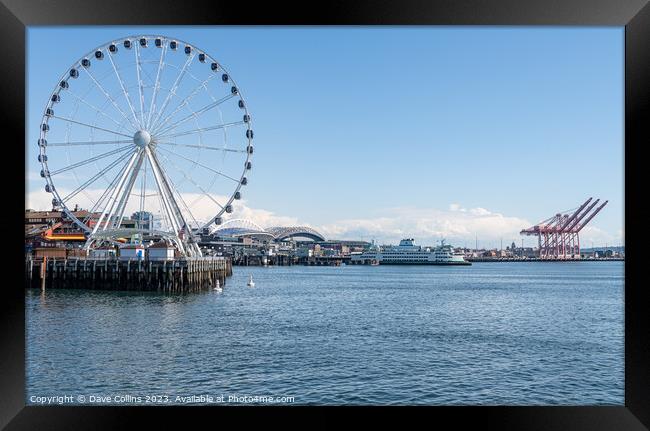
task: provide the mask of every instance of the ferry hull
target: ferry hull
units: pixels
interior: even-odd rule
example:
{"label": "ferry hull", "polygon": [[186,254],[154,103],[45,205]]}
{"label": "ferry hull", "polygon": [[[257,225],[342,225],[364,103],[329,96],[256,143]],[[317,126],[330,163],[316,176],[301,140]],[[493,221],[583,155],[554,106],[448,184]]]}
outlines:
{"label": "ferry hull", "polygon": [[373,266],[382,265],[415,265],[419,266],[424,265],[431,265],[454,266],[469,266],[473,263],[469,261],[455,262],[426,261],[418,262],[407,262],[385,261],[381,261],[376,263],[372,263],[366,260],[354,260],[349,263],[354,264],[369,265]]}

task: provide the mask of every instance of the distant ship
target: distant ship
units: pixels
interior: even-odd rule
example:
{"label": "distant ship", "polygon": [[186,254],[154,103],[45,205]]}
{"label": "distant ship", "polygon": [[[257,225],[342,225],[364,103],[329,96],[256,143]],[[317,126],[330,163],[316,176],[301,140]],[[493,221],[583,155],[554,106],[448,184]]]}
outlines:
{"label": "distant ship", "polygon": [[433,248],[414,245],[414,239],[410,239],[402,239],[398,246],[391,246],[382,248],[373,244],[368,250],[361,253],[356,253],[351,255],[351,263],[390,264],[404,264],[415,265],[419,264],[430,265],[471,265],[471,262],[465,260],[462,254],[454,252],[452,246],[444,243],[442,239],[441,245]]}

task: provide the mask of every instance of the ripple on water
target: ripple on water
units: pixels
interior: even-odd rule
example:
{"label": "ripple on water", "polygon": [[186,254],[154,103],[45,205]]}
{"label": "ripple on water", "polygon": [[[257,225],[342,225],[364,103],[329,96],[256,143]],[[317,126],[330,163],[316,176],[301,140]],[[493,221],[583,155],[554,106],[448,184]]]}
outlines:
{"label": "ripple on water", "polygon": [[[468,268],[382,266],[237,268],[220,295],[212,292],[182,296],[169,296],[147,293],[50,290],[44,293],[26,290],[27,338],[27,395],[57,395],[65,392],[109,395],[154,393],[185,396],[195,394],[282,395],[293,396],[298,404],[501,404],[528,405],[623,404],[623,262],[588,262],[569,265],[536,263],[477,263]],[[249,273],[255,277],[256,289],[245,288]]]}

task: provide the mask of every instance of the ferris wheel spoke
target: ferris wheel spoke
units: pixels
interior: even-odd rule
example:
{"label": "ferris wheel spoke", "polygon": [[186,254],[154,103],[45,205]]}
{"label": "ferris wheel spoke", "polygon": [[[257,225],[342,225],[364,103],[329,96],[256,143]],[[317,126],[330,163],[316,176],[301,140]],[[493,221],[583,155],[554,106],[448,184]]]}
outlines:
{"label": "ferris wheel spoke", "polygon": [[[159,130],[167,124],[173,117],[177,113],[193,99],[198,93],[201,88],[207,88],[206,86],[211,80],[215,78],[216,74],[215,75],[211,75],[208,79],[204,80],[201,84],[194,88],[192,92],[181,101],[171,114],[167,115],[157,126],[157,130]],[[153,131],[156,133],[156,130]]]}
{"label": "ferris wheel spoke", "polygon": [[93,183],[99,178],[116,166],[119,162],[124,160],[136,152],[131,153],[127,153],[121,156],[92,177],[70,193],[65,197],[60,200],[64,203],[68,201],[73,197]]}
{"label": "ferris wheel spoke", "polygon": [[165,44],[162,49],[157,72],[156,79],[150,104],[149,112],[146,124],[147,128],[150,128],[153,111],[158,94],[160,87],[160,74],[164,64],[164,58],[166,54],[167,48],[167,44]]}
{"label": "ferris wheel spoke", "polygon": [[167,135],[156,136],[156,138],[170,138],[184,136],[204,132],[213,130],[224,129],[235,126],[240,125],[246,123],[243,121],[238,121],[236,122],[226,123],[218,125],[201,128],[193,129],[188,131],[176,133],[175,134]]}
{"label": "ferris wheel spoke", "polygon": [[123,136],[128,138],[132,138],[133,137],[116,131],[103,128],[93,125],[85,123],[71,119],[54,115],[50,117],[55,118],[72,123],[82,125],[91,128],[108,132],[116,135]]}
{"label": "ferris wheel spoke", "polygon": [[196,187],[207,197],[211,200],[222,209],[226,208],[222,205],[214,198],[200,185],[193,180],[183,169],[179,167],[170,159],[161,153],[160,155],[176,170],[181,173],[185,179],[192,183]]}
{"label": "ferris wheel spoke", "polygon": [[93,236],[101,227],[102,223],[104,224],[103,231],[107,228],[112,219],[115,208],[119,198],[123,192],[125,183],[132,172],[133,166],[139,158],[141,151],[142,150],[138,149],[130,153],[126,153],[129,157],[125,168],[120,171],[119,175],[119,179],[116,185],[113,189],[92,232]]}
{"label": "ferris wheel spoke", "polygon": [[193,118],[195,118],[204,113],[216,107],[226,101],[234,97],[234,94],[230,94],[212,103],[207,105],[200,109],[196,111],[192,111],[191,114],[176,122],[167,126],[165,128],[155,132],[156,133],[164,134],[165,133],[176,128],[180,125],[184,123]]}
{"label": "ferris wheel spoke", "polygon": [[[214,96],[210,91],[208,87],[204,87],[205,90],[209,97],[214,101],[218,100],[214,97]],[[188,72],[188,74],[193,80],[197,82],[201,82],[202,81],[190,72]]]}
{"label": "ferris wheel spoke", "polygon": [[139,93],[140,105],[140,126],[144,127],[145,122],[144,121],[144,104],[143,83],[141,77],[141,68],[142,70],[141,63],[140,54],[139,43],[135,43],[136,67],[137,76]]}
{"label": "ferris wheel spoke", "polygon": [[47,145],[48,147],[53,146],[73,146],[94,145],[98,145],[121,144],[133,144],[133,139],[128,140],[124,140],[104,141],[87,141],[65,142],[56,142],[52,143],[48,142]]}
{"label": "ferris wheel spoke", "polygon": [[69,90],[68,89],[68,93],[73,96],[76,100],[86,105],[96,112],[104,116],[113,122],[119,127],[121,127],[121,124],[116,120],[112,117],[107,114],[103,111],[88,102],[83,98],[79,96],[73,92]]}
{"label": "ferris wheel spoke", "polygon": [[134,119],[137,124],[137,117],[135,113],[135,110],[130,99],[130,96],[127,90],[120,74],[112,58],[112,54],[110,52],[106,55],[109,59],[116,76],[118,79],[121,88],[124,94]]}
{"label": "ferris wheel spoke", "polygon": [[187,212],[197,228],[200,225],[189,208],[179,191],[175,189],[176,192],[179,199]]}
{"label": "ferris wheel spoke", "polygon": [[114,99],[95,78],[90,71],[86,68],[82,68],[88,75],[97,87],[120,113],[126,121],[127,120],[137,131],[139,128],[137,124],[137,120],[135,123],[131,121],[123,111],[117,104]]}
{"label": "ferris wheel spoke", "polygon": [[229,179],[237,183],[241,181],[230,176],[200,163],[194,160],[188,158],[184,156],[167,149],[161,148],[160,149],[164,151],[172,154],[176,156],[184,159],[194,164],[212,172],[219,175]]}
{"label": "ferris wheel spoke", "polygon": [[94,204],[90,210],[87,217],[83,220],[85,225],[89,221],[93,213],[98,210],[104,200],[112,191],[114,189],[115,185],[121,176],[124,169],[126,169],[127,163],[125,163],[120,170],[120,171],[109,184],[100,197]]}
{"label": "ferris wheel spoke", "polygon": [[119,153],[125,150],[129,149],[128,145],[127,147],[123,147],[109,151],[93,157],[75,163],[69,166],[53,171],[48,174],[52,175],[56,175],[60,173],[68,171],[76,168],[93,162]]}
{"label": "ferris wheel spoke", "polygon": [[155,126],[168,105],[172,95],[175,95],[176,90],[181,81],[184,76],[188,66],[191,62],[195,56],[194,52],[189,55],[184,65],[167,95],[160,109],[157,113],[155,119],[153,123],[155,128]]}
{"label": "ferris wheel spoke", "polygon": [[123,164],[118,173],[109,184],[98,200],[94,204],[92,208],[90,209],[89,214],[85,220],[84,218],[84,224],[87,224],[91,217],[93,213],[97,211],[101,206],[105,199],[112,193],[115,188],[117,183],[124,173],[128,166],[129,162],[128,161]]}
{"label": "ferris wheel spoke", "polygon": [[168,145],[182,147],[194,148],[211,150],[218,151],[227,152],[242,153],[246,153],[246,150],[231,149],[223,147],[214,147],[203,145],[181,144],[174,143],[168,142],[157,142],[156,145]]}

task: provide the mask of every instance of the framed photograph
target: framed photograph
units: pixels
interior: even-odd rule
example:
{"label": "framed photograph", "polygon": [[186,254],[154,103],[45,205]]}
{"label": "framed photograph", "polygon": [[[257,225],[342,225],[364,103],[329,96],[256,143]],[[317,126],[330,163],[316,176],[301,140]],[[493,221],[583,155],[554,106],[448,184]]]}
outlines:
{"label": "framed photograph", "polygon": [[318,15],[303,7],[205,2],[185,4],[2,1],[3,115],[15,138],[6,142],[5,186],[13,198],[5,211],[10,239],[5,256],[7,277],[24,266],[24,282],[7,283],[3,331],[1,424],[9,429],[114,429],[134,426],[136,418],[153,421],[250,417],[249,408],[263,419],[301,413],[335,423],[339,412],[446,420],[501,429],[648,429],[650,421],[647,297],[639,267],[641,251],[634,218],[643,218],[644,159],[639,150],[648,140],[650,8],[645,1],[571,1],[563,3],[496,1],[323,4]]}

